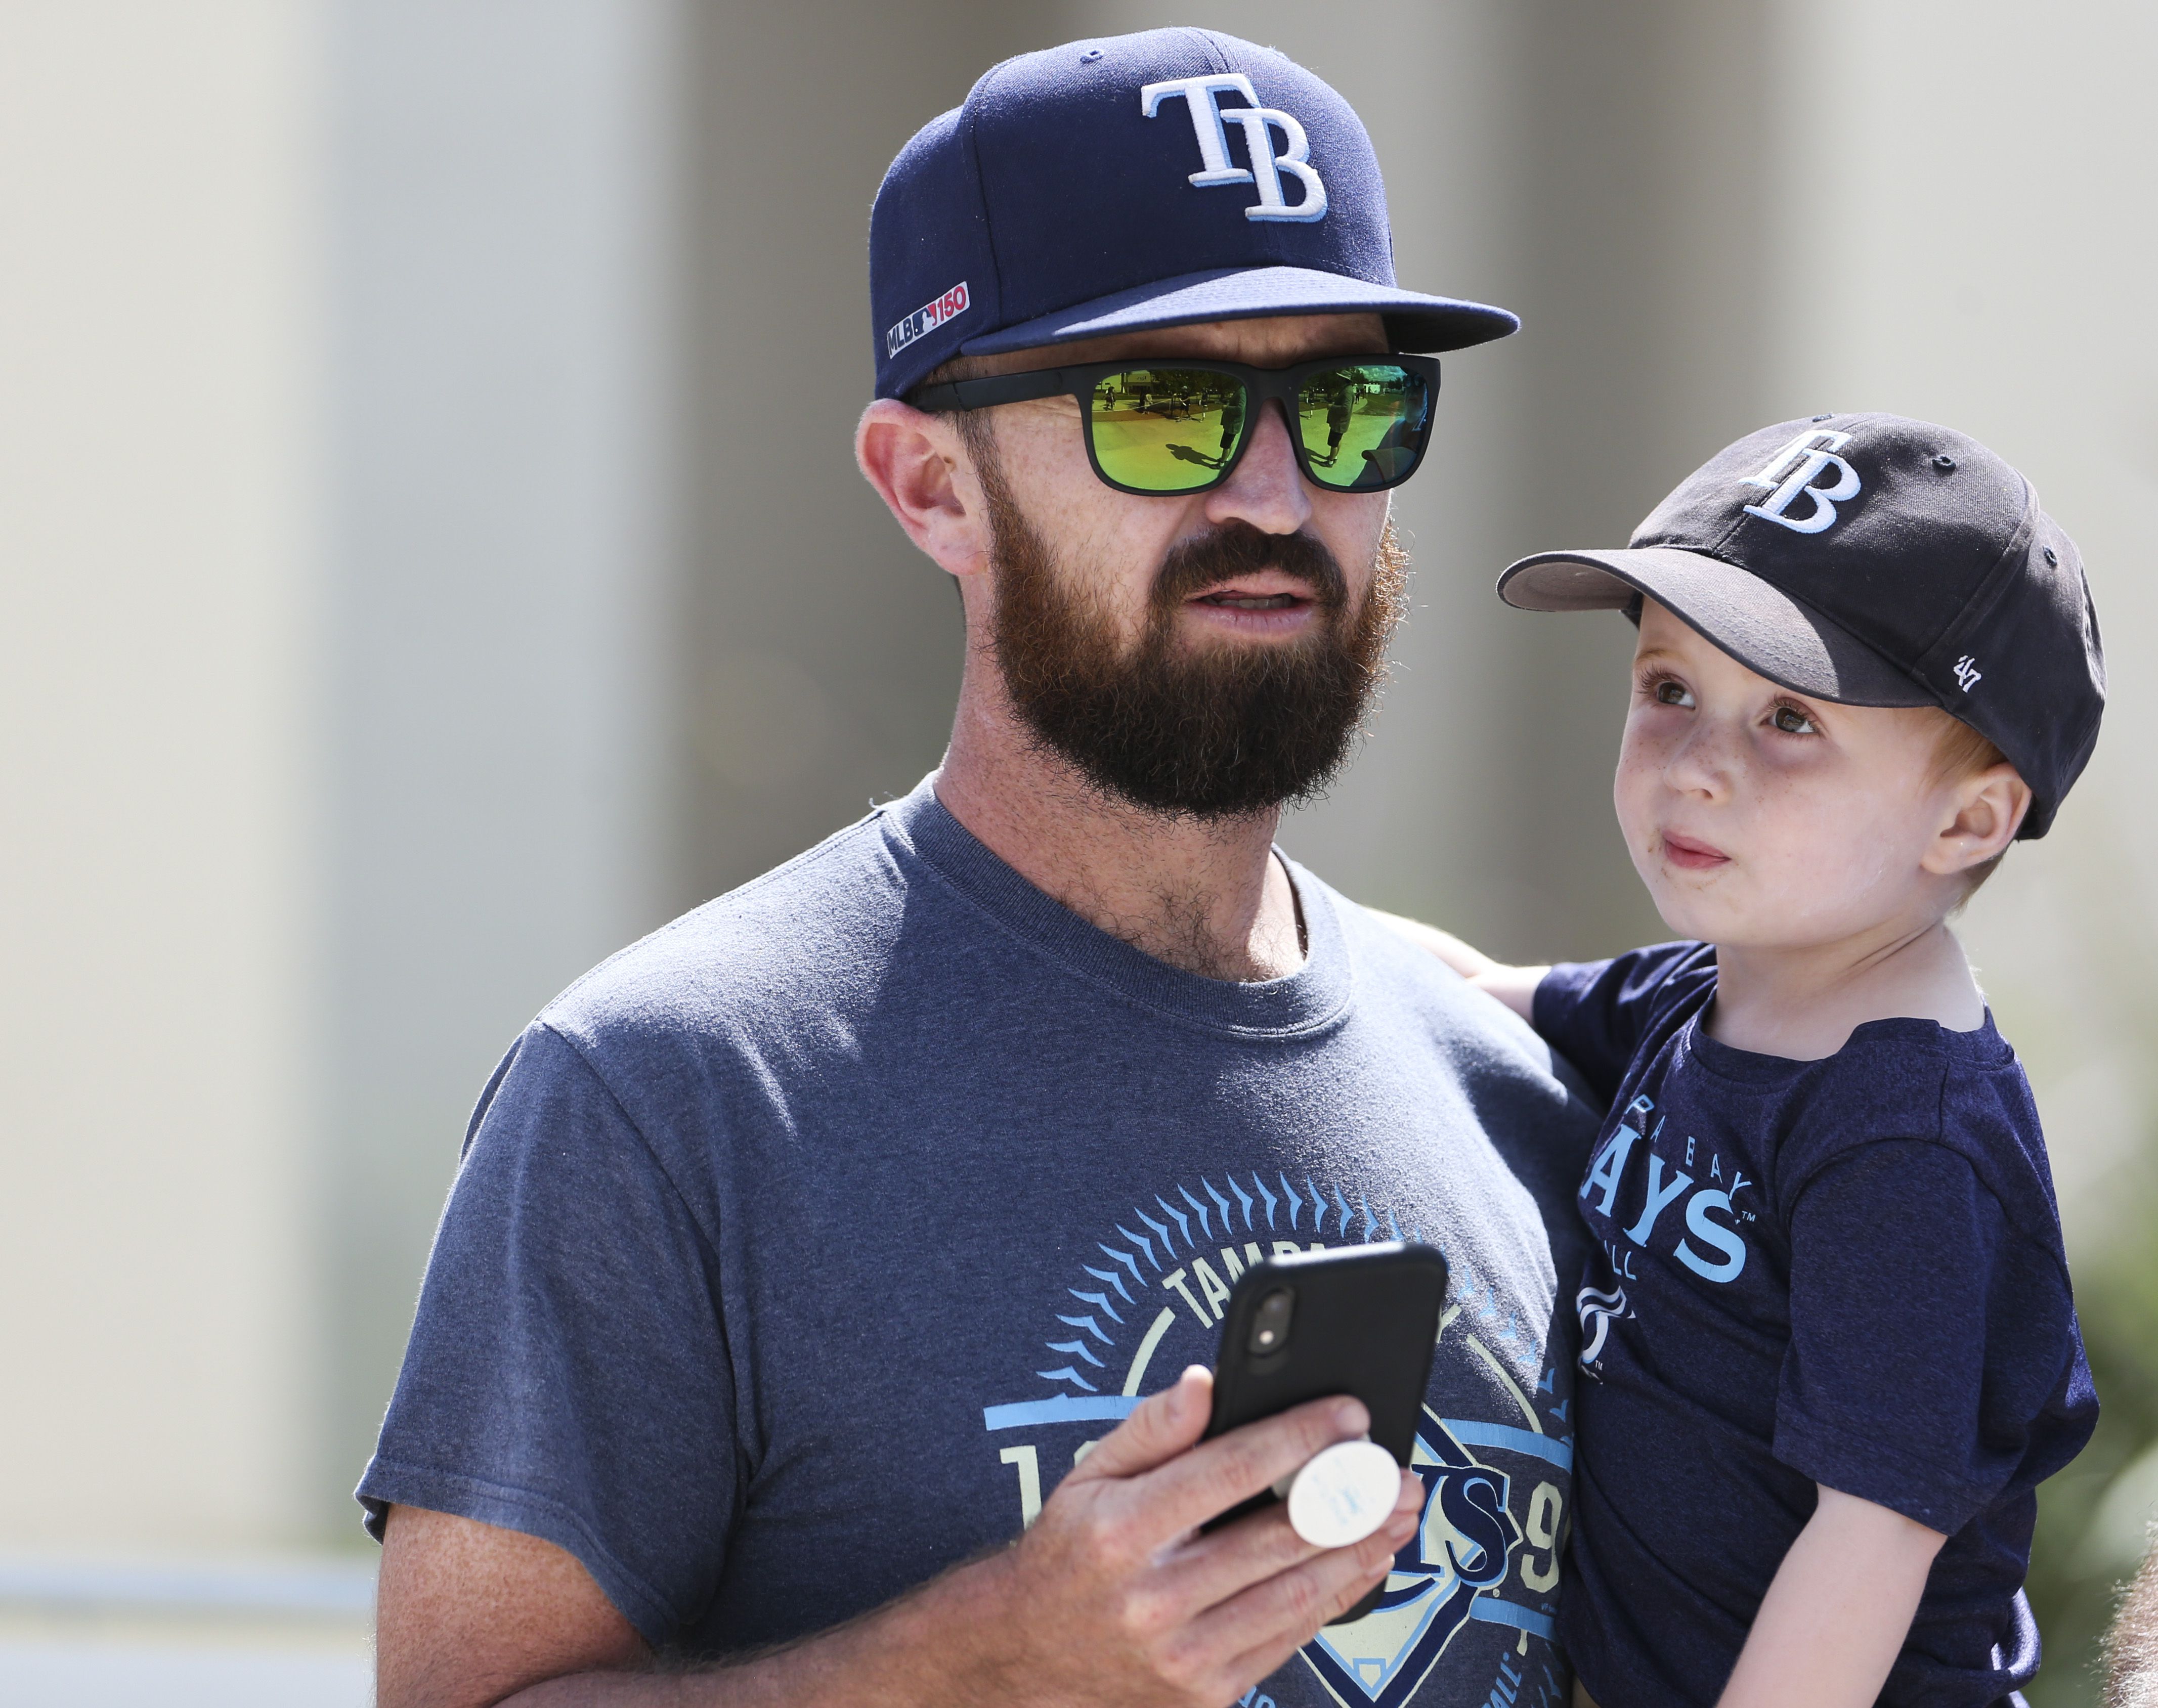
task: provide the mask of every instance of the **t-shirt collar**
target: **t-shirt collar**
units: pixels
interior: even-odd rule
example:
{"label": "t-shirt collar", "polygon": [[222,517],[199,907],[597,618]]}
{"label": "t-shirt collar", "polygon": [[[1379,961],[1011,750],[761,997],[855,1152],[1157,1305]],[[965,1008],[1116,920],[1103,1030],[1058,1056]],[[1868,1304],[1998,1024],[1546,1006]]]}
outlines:
{"label": "t-shirt collar", "polygon": [[1028,881],[970,833],[937,798],[929,777],[908,795],[880,808],[880,820],[897,857],[917,857],[997,922],[1078,976],[1107,987],[1167,1018],[1239,1035],[1287,1037],[1309,1034],[1336,1023],[1347,1011],[1352,983],[1345,946],[1330,891],[1293,863],[1283,859],[1300,905],[1308,939],[1304,964],[1290,976],[1248,984],[1208,978],[1168,965],[1093,925]]}

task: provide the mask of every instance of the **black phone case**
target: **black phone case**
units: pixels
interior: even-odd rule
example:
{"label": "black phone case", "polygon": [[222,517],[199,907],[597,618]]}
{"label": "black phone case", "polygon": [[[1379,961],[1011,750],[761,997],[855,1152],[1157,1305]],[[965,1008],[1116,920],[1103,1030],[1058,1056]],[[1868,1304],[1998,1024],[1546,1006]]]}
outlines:
{"label": "black phone case", "polygon": [[[1236,1282],[1222,1318],[1207,1439],[1311,1400],[1347,1393],[1362,1401],[1371,1415],[1371,1437],[1407,1466],[1427,1385],[1448,1277],[1445,1258],[1431,1246],[1390,1243],[1267,1259],[1247,1270]],[[1278,1352],[1256,1355],[1248,1349],[1252,1318],[1262,1298],[1282,1285],[1293,1289],[1294,1306],[1286,1344]],[[1277,1497],[1265,1492],[1214,1519],[1205,1528],[1211,1530],[1273,1503]],[[1376,1600],[1383,1584],[1334,1623],[1345,1623],[1362,1616]]]}

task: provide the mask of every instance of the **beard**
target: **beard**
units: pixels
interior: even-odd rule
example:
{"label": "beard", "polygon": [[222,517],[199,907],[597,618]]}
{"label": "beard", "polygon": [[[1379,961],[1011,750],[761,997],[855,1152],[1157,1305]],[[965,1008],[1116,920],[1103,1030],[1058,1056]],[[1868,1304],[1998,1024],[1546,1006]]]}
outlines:
{"label": "beard", "polygon": [[[992,457],[977,457],[991,531],[996,601],[989,640],[1013,702],[1038,746],[1069,762],[1097,790],[1154,813],[1207,819],[1244,816],[1313,797],[1340,770],[1384,679],[1387,644],[1406,608],[1407,557],[1389,521],[1375,555],[1369,586],[1352,607],[1341,569],[1324,544],[1308,534],[1273,535],[1240,522],[1171,548],[1154,580],[1139,640],[1126,646],[1112,611],[1061,570],[1050,546],[1020,510]],[[1181,645],[1177,617],[1190,596],[1266,567],[1304,580],[1319,616],[1311,632],[1294,642]]]}

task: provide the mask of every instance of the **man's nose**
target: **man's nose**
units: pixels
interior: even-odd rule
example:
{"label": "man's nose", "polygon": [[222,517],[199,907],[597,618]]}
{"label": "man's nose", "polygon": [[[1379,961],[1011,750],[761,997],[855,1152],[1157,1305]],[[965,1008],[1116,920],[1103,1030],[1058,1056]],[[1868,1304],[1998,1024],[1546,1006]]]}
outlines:
{"label": "man's nose", "polygon": [[1206,519],[1217,526],[1239,520],[1271,534],[1289,534],[1301,531],[1312,514],[1312,505],[1296,457],[1285,417],[1278,404],[1269,400],[1259,406],[1251,441],[1229,480],[1207,496]]}

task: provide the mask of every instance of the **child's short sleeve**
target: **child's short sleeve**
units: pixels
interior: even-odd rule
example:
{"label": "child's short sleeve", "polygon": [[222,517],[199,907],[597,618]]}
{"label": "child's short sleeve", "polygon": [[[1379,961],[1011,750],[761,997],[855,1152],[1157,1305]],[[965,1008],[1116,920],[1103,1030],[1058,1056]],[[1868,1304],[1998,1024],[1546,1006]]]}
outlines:
{"label": "child's short sleeve", "polygon": [[1779,1384],[1773,1455],[1814,1481],[1887,1507],[1944,1535],[1959,1530],[2014,1483],[2032,1484],[2071,1456],[2088,1434],[2087,1388],[2067,1279],[2052,1253],[2016,1232],[2001,1204],[1958,1151],[1933,1141],[1890,1139],[1864,1145],[1826,1165],[1806,1186],[1790,1212],[1790,1339]]}
{"label": "child's short sleeve", "polygon": [[1696,942],[1678,942],[1636,949],[1606,962],[1556,964],[1539,983],[1532,1002],[1532,1022],[1537,1032],[1577,1068],[1603,1101],[1610,1102],[1655,1019],[1713,983],[1715,964],[1713,946]]}

